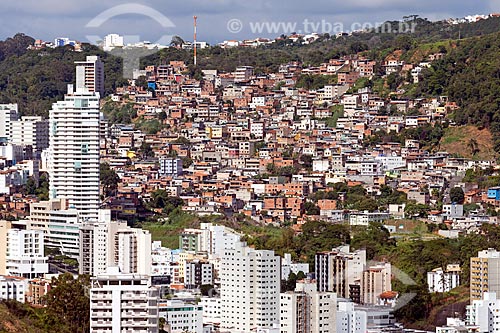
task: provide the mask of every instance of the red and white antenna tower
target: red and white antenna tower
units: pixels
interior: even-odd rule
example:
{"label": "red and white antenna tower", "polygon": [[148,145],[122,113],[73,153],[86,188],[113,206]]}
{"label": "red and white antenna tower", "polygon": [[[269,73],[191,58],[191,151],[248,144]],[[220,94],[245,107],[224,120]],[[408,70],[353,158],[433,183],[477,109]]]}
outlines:
{"label": "red and white antenna tower", "polygon": [[194,64],[196,67],[197,63],[197,16],[194,16],[194,39],[193,43],[194,51]]}

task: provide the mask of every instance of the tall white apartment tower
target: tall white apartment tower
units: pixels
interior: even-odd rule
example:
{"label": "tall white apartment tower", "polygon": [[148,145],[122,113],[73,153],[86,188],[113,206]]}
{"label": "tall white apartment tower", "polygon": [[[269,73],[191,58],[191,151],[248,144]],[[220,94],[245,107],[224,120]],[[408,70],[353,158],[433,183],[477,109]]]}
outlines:
{"label": "tall white apartment tower", "polygon": [[86,74],[87,72],[77,68],[77,88],[75,92],[72,85],[68,85],[68,91],[63,100],[53,104],[50,114],[49,127],[50,157],[49,161],[50,167],[50,182],[49,195],[51,199],[68,199],[69,207],[78,210],[83,221],[88,220],[97,220],[98,216],[100,188],[99,177],[99,140],[100,118],[99,105],[100,95],[86,86],[79,87],[78,82],[87,81]]}
{"label": "tall white apartment tower", "polygon": [[119,267],[120,272],[147,275],[151,275],[151,234],[145,230],[131,228],[127,226],[126,222],[112,221],[110,215],[103,213],[104,210],[100,210],[100,215],[99,222],[86,224],[80,227],[80,240],[79,273],[94,276],[105,273],[108,267],[114,266]]}
{"label": "tall white apartment tower", "polygon": [[274,324],[279,324],[280,277],[280,257],[275,255],[273,251],[255,250],[246,246],[244,242],[236,243],[235,249],[226,249],[222,258],[220,274],[221,286],[221,329],[233,332],[254,332],[259,328],[272,328]]}
{"label": "tall white apartment tower", "polygon": [[477,332],[483,333],[492,332],[498,332],[500,329],[500,317],[497,315],[500,311],[500,300],[498,298],[496,293],[484,292],[481,300],[474,300],[470,302],[473,304],[466,306],[466,323],[471,326],[475,326]]}
{"label": "tall white apartment tower", "polygon": [[11,138],[12,130],[12,122],[18,119],[18,104],[0,104],[0,141],[6,141]]}
{"label": "tall white apartment tower", "polygon": [[335,333],[336,329],[337,293],[323,292],[316,292],[316,283],[313,281],[302,281],[297,283],[295,291],[280,294],[281,299],[280,308],[280,333]]}
{"label": "tall white apartment tower", "polygon": [[12,228],[12,223],[7,221],[0,221],[0,275],[5,275],[28,278],[34,278],[42,275],[48,273],[48,269],[47,258],[44,254],[44,236],[42,231],[38,230],[23,230]]}
{"label": "tall white apartment tower", "polygon": [[90,92],[99,93],[102,98],[104,95],[104,65],[98,56],[87,56],[85,61],[78,61],[74,63],[77,65],[76,70],[76,90],[86,91]]}
{"label": "tall white apartment tower", "polygon": [[118,267],[109,267],[106,273],[99,275],[91,280],[90,299],[90,332],[95,333],[108,332],[112,333],[131,332],[158,333],[158,299],[159,293],[157,288],[151,286],[149,276],[121,273]]}
{"label": "tall white apartment tower", "polygon": [[48,120],[43,120],[42,117],[32,116],[23,116],[20,120],[12,121],[11,124],[11,140],[14,145],[32,146],[33,151],[40,153],[49,146],[49,124]]}

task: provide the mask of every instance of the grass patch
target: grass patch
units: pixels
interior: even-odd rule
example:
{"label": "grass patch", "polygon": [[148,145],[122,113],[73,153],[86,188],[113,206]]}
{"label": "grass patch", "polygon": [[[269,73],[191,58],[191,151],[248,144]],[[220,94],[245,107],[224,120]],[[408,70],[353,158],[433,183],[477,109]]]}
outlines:
{"label": "grass patch", "polygon": [[149,231],[151,234],[152,241],[162,241],[162,246],[174,249],[179,248],[179,234],[186,228],[195,228],[199,227],[199,218],[195,215],[184,212],[180,210],[174,210],[169,216],[154,222],[146,222],[142,224],[142,228]]}

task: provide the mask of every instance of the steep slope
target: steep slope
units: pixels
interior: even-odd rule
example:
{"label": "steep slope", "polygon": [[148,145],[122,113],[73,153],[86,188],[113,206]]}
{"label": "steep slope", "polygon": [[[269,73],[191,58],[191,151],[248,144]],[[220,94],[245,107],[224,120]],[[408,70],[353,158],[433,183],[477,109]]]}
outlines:
{"label": "steep slope", "polygon": [[458,42],[456,47],[441,60],[434,63],[431,68],[423,73],[423,79],[417,90],[418,95],[425,96],[448,95],[451,100],[457,102],[461,110],[454,112],[454,120],[459,124],[472,124],[483,128],[488,127],[493,135],[494,146],[495,152],[500,152],[500,32],[484,36],[473,38]]}
{"label": "steep slope", "polygon": [[0,62],[0,103],[18,103],[21,112],[25,115],[47,115],[52,103],[62,98],[67,89],[67,83],[74,83],[75,69],[74,61],[84,60],[87,55],[99,55],[105,60],[106,92],[111,93],[115,87],[123,82],[121,67],[121,60],[101,51],[95,46],[85,45],[82,52],[74,52],[70,46],[53,49],[35,50],[30,50],[20,55],[11,55]]}

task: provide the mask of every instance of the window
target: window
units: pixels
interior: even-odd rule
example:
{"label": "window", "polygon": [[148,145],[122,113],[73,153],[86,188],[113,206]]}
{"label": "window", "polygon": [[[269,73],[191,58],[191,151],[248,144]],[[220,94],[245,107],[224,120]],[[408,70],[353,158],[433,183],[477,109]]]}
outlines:
{"label": "window", "polygon": [[75,107],[78,108],[84,108],[88,107],[88,99],[75,99]]}

